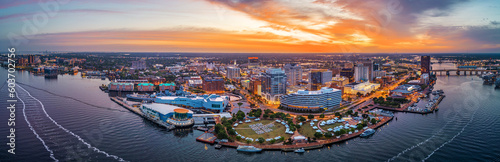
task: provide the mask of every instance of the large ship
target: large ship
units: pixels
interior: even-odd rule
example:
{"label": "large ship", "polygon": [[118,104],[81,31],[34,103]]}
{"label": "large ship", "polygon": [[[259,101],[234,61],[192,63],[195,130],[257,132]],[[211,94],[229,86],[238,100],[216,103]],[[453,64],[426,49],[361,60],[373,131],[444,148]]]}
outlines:
{"label": "large ship", "polygon": [[246,152],[261,152],[262,150],[261,148],[257,148],[253,146],[238,146],[237,149],[237,151]]}

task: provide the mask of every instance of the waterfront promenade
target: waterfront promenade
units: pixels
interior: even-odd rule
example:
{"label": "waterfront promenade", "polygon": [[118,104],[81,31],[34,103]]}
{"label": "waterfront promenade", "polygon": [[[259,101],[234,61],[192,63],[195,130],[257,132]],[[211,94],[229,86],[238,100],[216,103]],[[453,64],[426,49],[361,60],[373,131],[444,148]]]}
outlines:
{"label": "waterfront promenade", "polygon": [[[340,142],[341,142],[357,137],[362,134],[363,131],[358,131],[360,132],[349,134],[341,135],[339,138],[333,137],[329,139],[323,140],[318,140],[317,142],[307,143],[300,143],[292,145],[279,145],[281,144],[268,145],[248,144],[240,142],[220,142],[221,145],[228,147],[232,147],[236,148],[240,145],[249,145],[254,146],[258,148],[262,148],[264,150],[273,150],[292,151],[296,149],[302,148],[307,149],[314,149],[324,147],[322,146]],[[374,125],[371,125],[367,127],[370,128],[375,129],[380,127],[387,123],[393,119],[393,117],[383,117],[383,119],[379,122]]]}

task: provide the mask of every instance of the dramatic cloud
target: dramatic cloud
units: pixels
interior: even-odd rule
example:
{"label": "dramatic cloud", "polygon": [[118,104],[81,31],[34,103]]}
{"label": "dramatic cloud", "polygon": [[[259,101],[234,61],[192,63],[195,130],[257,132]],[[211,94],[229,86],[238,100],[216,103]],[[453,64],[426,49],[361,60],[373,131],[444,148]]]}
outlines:
{"label": "dramatic cloud", "polygon": [[[377,1],[355,0],[204,0],[164,1],[153,0],[143,1],[128,0],[118,5],[106,3],[102,5],[95,5],[97,1],[72,1],[60,10],[61,17],[50,21],[52,26],[40,29],[45,32],[32,40],[26,48],[34,49],[49,49],[111,51],[156,51],[169,52],[173,51],[200,52],[344,52],[348,53],[395,52],[454,52],[469,51],[496,52],[500,49],[499,24],[500,20],[496,19],[500,12],[490,7],[497,2],[490,0],[478,1],[456,0],[397,0]],[[16,21],[37,11],[27,10],[31,12],[6,12],[0,16],[0,20],[7,23]],[[34,5],[39,1],[0,1],[4,8],[8,9]],[[68,13],[93,13],[93,14],[73,16]],[[86,20],[85,24],[76,20]],[[9,41],[1,38],[2,43]]]}

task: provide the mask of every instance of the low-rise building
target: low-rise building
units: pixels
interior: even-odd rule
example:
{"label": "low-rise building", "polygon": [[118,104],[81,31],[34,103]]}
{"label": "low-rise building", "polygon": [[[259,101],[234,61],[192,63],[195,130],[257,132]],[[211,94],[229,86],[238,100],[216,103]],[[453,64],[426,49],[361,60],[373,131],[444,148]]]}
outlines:
{"label": "low-rise building", "polygon": [[166,90],[173,92],[175,91],[175,85],[176,87],[175,83],[171,82],[173,83],[163,83],[159,85],[159,88],[161,92],[164,92]]}
{"label": "low-rise building", "polygon": [[367,82],[362,82],[364,83],[353,83],[349,84],[344,87],[344,93],[349,94],[356,95],[359,93],[363,95],[365,95],[373,91],[374,91],[380,87],[380,84],[371,83]]}
{"label": "low-rise building", "polygon": [[189,78],[187,82],[188,86],[193,87],[198,87],[202,86],[203,82],[203,81],[200,76],[193,76]]}
{"label": "low-rise building", "polygon": [[194,124],[194,120],[192,118],[194,113],[190,110],[171,105],[161,104],[156,103],[152,103],[150,104],[143,104],[140,109],[143,114],[153,120],[159,121],[163,123],[166,123],[174,125],[176,127],[189,127],[193,125]]}
{"label": "low-rise building", "polygon": [[349,78],[342,76],[338,77],[336,77],[332,78],[332,84],[336,84],[338,86],[342,87],[348,84],[349,84]]}
{"label": "low-rise building", "polygon": [[203,84],[202,89],[207,93],[224,93],[224,81],[222,77],[207,77],[203,78]]}
{"label": "low-rise building", "polygon": [[138,91],[143,92],[150,92],[154,91],[155,87],[154,84],[150,83],[139,83],[137,89],[138,87]]}
{"label": "low-rise building", "polygon": [[134,83],[127,83],[115,82],[111,82],[108,87],[108,90],[113,91],[134,91]]}
{"label": "low-rise building", "polygon": [[175,105],[192,108],[204,108],[208,110],[217,111],[222,112],[228,104],[230,99],[226,96],[222,96],[213,94],[209,95],[195,96],[157,96],[155,102],[158,103],[163,103]]}

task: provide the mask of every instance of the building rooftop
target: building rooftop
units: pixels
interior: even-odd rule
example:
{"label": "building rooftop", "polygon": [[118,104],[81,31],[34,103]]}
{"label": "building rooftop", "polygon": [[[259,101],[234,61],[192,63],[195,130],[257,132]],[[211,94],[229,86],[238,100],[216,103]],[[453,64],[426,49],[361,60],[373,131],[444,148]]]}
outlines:
{"label": "building rooftop", "polygon": [[332,93],[330,92],[340,91],[339,89],[331,88],[324,87],[319,90],[315,91],[299,90],[298,89],[297,94],[308,95],[319,94]]}
{"label": "building rooftop", "polygon": [[173,112],[177,109],[182,109],[187,111],[187,113],[189,113],[193,114],[194,113],[190,110],[181,108],[176,106],[164,104],[154,103],[150,103],[152,104],[143,104],[143,106],[144,106],[151,109],[156,111],[162,114],[167,114]]}
{"label": "building rooftop", "polygon": [[175,86],[175,83],[171,82],[173,83],[162,83],[158,85],[160,86]]}
{"label": "building rooftop", "polygon": [[150,83],[139,83],[138,86],[154,86],[154,84]]}

